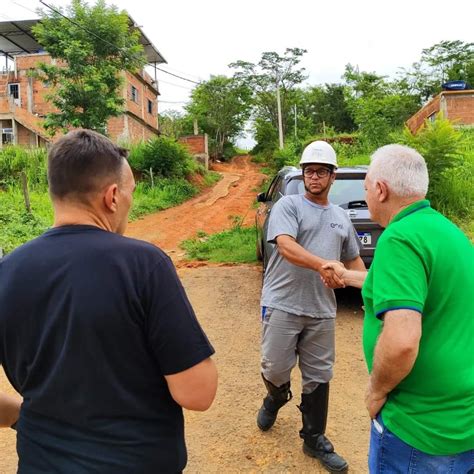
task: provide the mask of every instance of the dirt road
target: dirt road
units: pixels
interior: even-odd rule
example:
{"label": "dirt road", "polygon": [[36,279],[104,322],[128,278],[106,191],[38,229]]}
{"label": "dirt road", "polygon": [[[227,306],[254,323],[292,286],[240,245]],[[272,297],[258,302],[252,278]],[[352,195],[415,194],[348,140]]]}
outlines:
{"label": "dirt road", "polygon": [[[247,158],[240,157],[231,165],[218,165],[224,176],[215,188],[178,207],[149,216],[130,225],[128,235],[156,243],[169,252],[178,265],[180,276],[198,316],[216,350],[215,359],[218,365],[220,381],[216,400],[209,411],[202,413],[186,412],[186,433],[189,455],[187,473],[289,473],[324,472],[316,461],[302,454],[298,432],[300,428],[299,397],[300,378],[296,370],[292,379],[294,399],[283,408],[274,427],[268,433],[261,433],[256,426],[255,417],[265,392],[259,374],[259,348],[260,328],[259,301],[261,286],[261,271],[258,265],[222,266],[184,263],[177,245],[179,240],[193,236],[198,229],[210,233],[232,226],[231,216],[244,216],[247,223],[252,223],[255,211],[252,204],[257,188],[263,177]],[[337,323],[335,376],[331,384],[330,407],[327,432],[339,452],[347,458],[352,473],[366,473],[368,423],[363,404],[363,395],[367,378],[360,342],[362,319],[358,292],[351,292],[340,299]],[[0,474],[11,474],[16,472],[15,436],[13,430],[0,430]],[[1,372],[0,373],[0,390],[12,391]]]}
{"label": "dirt road", "polygon": [[223,177],[214,187],[179,206],[158,213],[152,214],[129,224],[126,235],[154,243],[171,255],[175,261],[179,262],[184,254],[179,248],[179,242],[195,236],[197,231],[201,230],[209,234],[221,231],[232,226],[234,217],[242,217],[244,225],[252,225],[255,217],[255,211],[253,204],[257,190],[264,178],[257,167],[251,163],[249,156],[240,156],[235,158],[231,164],[218,163],[213,165],[213,169],[221,173]]}

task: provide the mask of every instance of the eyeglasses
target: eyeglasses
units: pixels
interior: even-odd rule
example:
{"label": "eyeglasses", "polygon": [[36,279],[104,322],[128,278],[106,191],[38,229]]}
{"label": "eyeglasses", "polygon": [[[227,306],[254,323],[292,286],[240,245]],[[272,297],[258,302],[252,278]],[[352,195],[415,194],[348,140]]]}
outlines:
{"label": "eyeglasses", "polygon": [[328,176],[333,172],[327,168],[321,168],[315,169],[309,168],[305,168],[303,171],[304,176],[310,178],[314,176],[315,174],[320,178],[324,178]]}

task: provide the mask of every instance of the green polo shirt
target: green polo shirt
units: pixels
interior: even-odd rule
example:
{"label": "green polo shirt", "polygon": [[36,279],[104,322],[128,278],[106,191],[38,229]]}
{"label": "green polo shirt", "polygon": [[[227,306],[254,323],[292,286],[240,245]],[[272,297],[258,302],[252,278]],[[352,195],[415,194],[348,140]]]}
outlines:
{"label": "green polo shirt", "polygon": [[474,257],[472,245],[460,229],[431,207],[429,201],[423,200],[412,204],[395,216],[379,239],[374,259],[362,290],[365,307],[363,338],[364,352],[370,373],[372,369],[374,349],[382,327],[381,317],[389,310],[410,309],[422,313],[422,335],[417,359],[411,372],[390,394],[382,410],[382,419],[388,429],[408,444],[428,454],[441,455],[457,454],[474,448]]}

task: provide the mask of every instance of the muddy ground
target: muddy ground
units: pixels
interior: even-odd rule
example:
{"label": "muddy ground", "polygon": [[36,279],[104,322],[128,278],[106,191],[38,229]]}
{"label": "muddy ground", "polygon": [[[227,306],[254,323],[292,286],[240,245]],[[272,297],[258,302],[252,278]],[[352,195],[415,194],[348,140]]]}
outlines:
{"label": "muddy ground", "polygon": [[[231,227],[233,216],[242,216],[249,225],[253,223],[255,209],[252,203],[263,177],[256,166],[250,163],[248,157],[239,157],[231,165],[219,164],[214,167],[223,174],[223,179],[214,187],[182,205],[150,216],[130,224],[128,235],[153,242],[167,251],[178,266],[180,276],[200,321],[217,351],[215,357],[219,372],[219,386],[216,399],[212,407],[205,413],[186,412],[186,433],[189,455],[187,473],[225,473],[244,472],[287,473],[324,472],[316,461],[305,456],[302,452],[298,432],[300,428],[299,397],[300,378],[296,368],[292,380],[294,398],[281,411],[275,426],[267,433],[260,432],[255,423],[255,417],[264,395],[264,388],[259,375],[259,362],[261,269],[258,265],[223,266],[183,261],[183,252],[177,247],[180,240],[194,236],[198,229],[210,233]],[[369,422],[363,404],[363,397],[367,377],[362,355],[361,340],[362,315],[359,292],[344,290],[338,294],[339,305],[336,333],[336,355],[335,375],[331,385],[330,404],[327,434],[338,450],[349,461],[351,473],[366,473]],[[0,474],[16,473],[15,433],[11,430],[0,430]],[[12,391],[2,372],[0,372],[0,390]]]}

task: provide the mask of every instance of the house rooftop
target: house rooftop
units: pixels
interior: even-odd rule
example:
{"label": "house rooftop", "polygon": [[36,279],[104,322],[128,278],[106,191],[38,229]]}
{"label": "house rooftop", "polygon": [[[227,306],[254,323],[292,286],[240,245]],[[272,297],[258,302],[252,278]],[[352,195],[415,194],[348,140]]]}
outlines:
{"label": "house rooftop", "polygon": [[[31,20],[7,21],[0,22],[0,54],[5,55],[11,59],[18,55],[45,52],[44,48],[36,40],[31,30],[34,25],[41,21],[40,19],[35,19]],[[165,63],[167,62],[133,19],[129,15],[130,25],[138,29],[140,33],[140,42],[143,46],[145,55],[149,63]]]}

